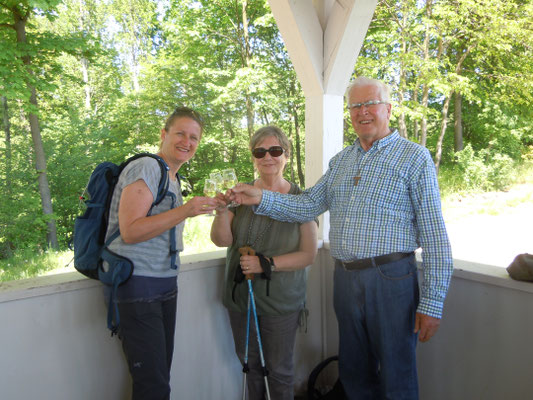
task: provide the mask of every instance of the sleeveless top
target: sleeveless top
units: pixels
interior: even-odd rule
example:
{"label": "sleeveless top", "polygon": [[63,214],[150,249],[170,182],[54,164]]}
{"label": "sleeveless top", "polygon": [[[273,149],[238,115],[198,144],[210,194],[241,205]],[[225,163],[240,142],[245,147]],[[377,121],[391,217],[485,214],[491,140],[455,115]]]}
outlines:
{"label": "sleeveless top", "polygon": [[[239,266],[240,253],[237,251],[240,247],[248,245],[266,257],[270,257],[298,251],[300,242],[300,223],[281,222],[268,217],[254,214],[251,206],[241,205],[230,210],[234,213],[231,227],[234,241],[227,251],[224,285],[223,303],[229,310],[243,313],[247,311],[248,288],[246,281],[236,285],[234,294],[235,302],[232,298],[235,271]],[[274,271],[271,276],[269,295],[267,297],[267,281],[256,274],[252,282],[258,315],[284,315],[303,309],[306,297],[307,268],[288,272]],[[288,194],[298,194],[303,191],[295,184],[290,181],[291,187]]]}

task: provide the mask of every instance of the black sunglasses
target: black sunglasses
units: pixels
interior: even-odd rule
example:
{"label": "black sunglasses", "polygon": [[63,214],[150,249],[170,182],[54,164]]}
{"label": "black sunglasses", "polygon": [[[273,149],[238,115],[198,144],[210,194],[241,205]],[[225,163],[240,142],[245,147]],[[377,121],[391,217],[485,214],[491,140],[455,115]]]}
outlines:
{"label": "black sunglasses", "polygon": [[273,157],[277,157],[281,156],[284,152],[284,149],[280,146],[273,146],[268,149],[262,148],[263,147],[256,148],[252,150],[252,153],[255,158],[264,158],[267,152]]}

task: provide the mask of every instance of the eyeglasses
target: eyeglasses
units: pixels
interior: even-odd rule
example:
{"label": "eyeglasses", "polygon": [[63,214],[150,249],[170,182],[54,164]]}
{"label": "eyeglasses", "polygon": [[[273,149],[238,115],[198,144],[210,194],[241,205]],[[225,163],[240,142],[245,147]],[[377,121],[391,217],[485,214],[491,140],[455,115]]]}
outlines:
{"label": "eyeglasses", "polygon": [[252,153],[255,158],[264,158],[267,152],[273,157],[277,157],[281,156],[284,152],[284,149],[280,146],[273,146],[268,149],[262,148],[263,147],[256,148],[252,150]]}
{"label": "eyeglasses", "polygon": [[350,109],[354,109],[358,110],[362,108],[364,106],[369,107],[380,104],[389,104],[388,102],[377,100],[370,100],[372,101],[368,101],[360,103],[354,103],[348,104],[348,108]]}

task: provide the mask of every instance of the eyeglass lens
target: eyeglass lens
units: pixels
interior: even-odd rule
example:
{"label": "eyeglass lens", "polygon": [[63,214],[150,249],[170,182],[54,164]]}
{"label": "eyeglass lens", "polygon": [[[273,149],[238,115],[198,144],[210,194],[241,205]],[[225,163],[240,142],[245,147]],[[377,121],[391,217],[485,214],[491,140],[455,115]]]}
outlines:
{"label": "eyeglass lens", "polygon": [[272,157],[278,157],[282,155],[283,153],[283,148],[280,146],[273,146],[268,149],[262,148],[263,147],[256,148],[252,150],[252,153],[255,158],[263,158],[266,154],[266,152],[269,152]]}
{"label": "eyeglass lens", "polygon": [[368,108],[370,108],[373,106],[381,104],[387,104],[387,102],[378,100],[373,100],[369,101],[360,103],[353,103],[349,105],[349,108],[352,109],[358,110],[362,108],[364,106]]}

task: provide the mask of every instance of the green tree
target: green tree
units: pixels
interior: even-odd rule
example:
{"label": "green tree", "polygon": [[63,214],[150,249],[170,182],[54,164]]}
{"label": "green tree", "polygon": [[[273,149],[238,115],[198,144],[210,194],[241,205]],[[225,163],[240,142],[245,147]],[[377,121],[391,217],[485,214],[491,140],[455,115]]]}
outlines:
{"label": "green tree", "polygon": [[[483,104],[500,104],[499,110],[511,117],[515,111],[525,117],[524,122],[530,126],[531,114],[525,104],[531,105],[532,58],[531,49],[533,35],[531,31],[532,6],[530,2],[456,0],[452,2],[431,0],[422,1],[393,0],[380,3],[377,9],[355,70],[356,75],[366,75],[386,80],[393,88],[395,104],[392,118],[403,135],[409,135],[435,152],[435,163],[438,168],[444,156],[449,162],[454,160],[453,153],[463,148],[463,140],[469,141],[472,136],[472,124],[476,117],[470,112]],[[453,121],[454,137],[450,140],[445,140],[451,117]],[[485,147],[495,138],[484,135],[483,139]],[[462,130],[469,123],[468,137]],[[465,110],[470,115],[463,121]],[[508,137],[507,133],[497,130],[504,137]]]}
{"label": "green tree", "polygon": [[[10,52],[12,60],[21,74],[17,77],[19,82],[23,81],[26,87],[26,95],[29,94],[25,109],[30,126],[35,155],[35,165],[43,212],[47,226],[47,242],[50,247],[58,249],[56,226],[46,168],[46,158],[42,139],[38,113],[36,73],[32,64],[32,54],[35,50],[27,38],[27,24],[30,17],[35,11],[35,7],[42,7],[42,11],[47,14],[57,4],[56,0],[34,3],[30,1],[26,2],[0,2],[0,6],[3,10],[2,17],[11,17],[12,23],[6,22],[2,23],[3,28],[13,29],[15,35],[12,40],[17,46],[13,46],[15,50]],[[5,95],[12,95],[7,83],[4,81]],[[43,39],[40,43],[47,43]]]}

